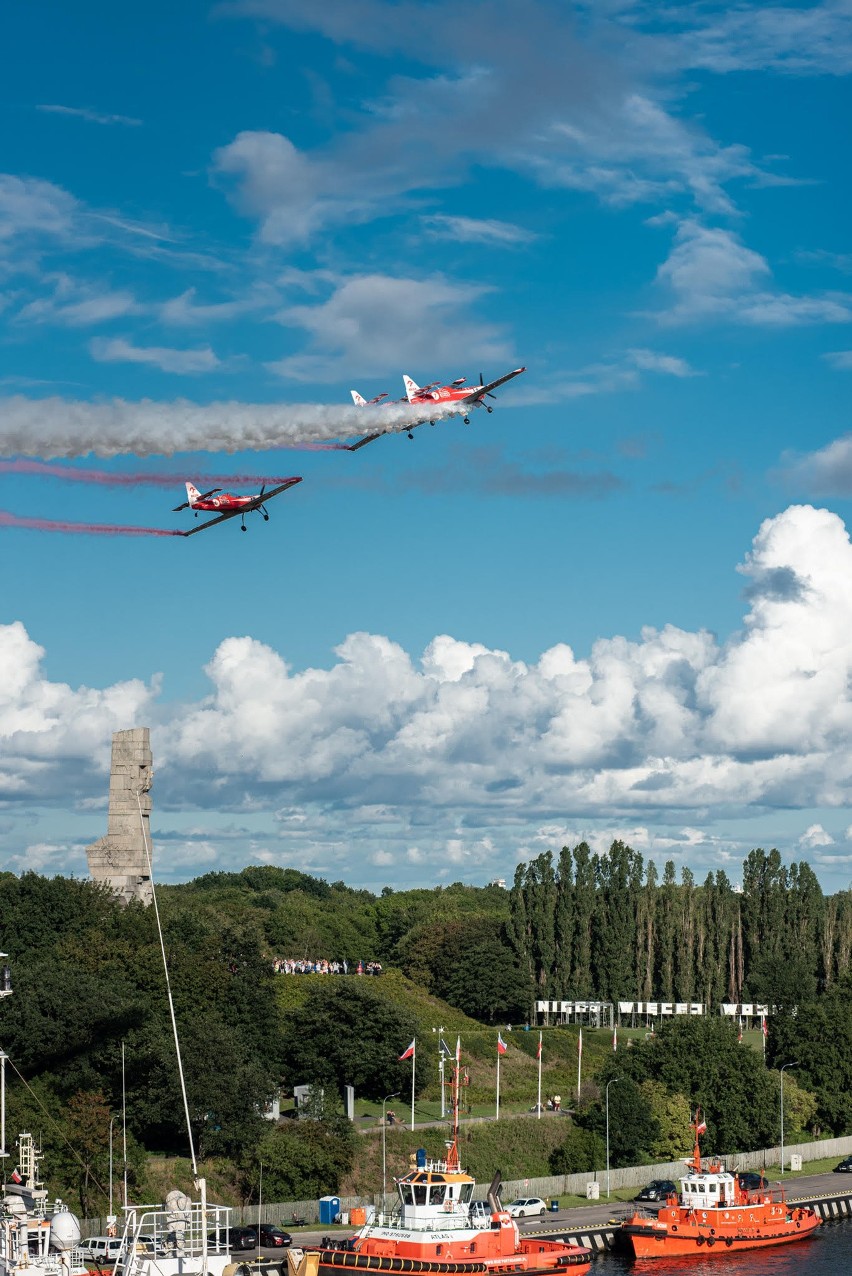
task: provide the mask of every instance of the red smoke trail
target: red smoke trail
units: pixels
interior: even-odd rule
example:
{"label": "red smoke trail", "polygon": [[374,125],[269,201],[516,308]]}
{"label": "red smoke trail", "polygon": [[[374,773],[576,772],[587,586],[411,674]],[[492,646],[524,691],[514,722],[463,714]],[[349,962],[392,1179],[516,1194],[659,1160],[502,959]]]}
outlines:
{"label": "red smoke trail", "polygon": [[[275,485],[287,479],[267,475],[245,474],[222,476],[184,472],[180,474],[163,472],[114,473],[106,470],[78,468],[32,460],[19,459],[10,461],[0,461],[0,474],[13,474],[43,476],[112,487],[152,486],[166,488],[181,487],[187,478],[203,490],[213,487]],[[337,445],[327,445],[322,450],[336,450]],[[317,445],[314,450],[319,450],[322,445]]]}
{"label": "red smoke trail", "polygon": [[8,527],[53,532],[116,536],[183,536],[184,532],[156,528],[115,525],[86,524],[17,516],[9,512],[0,510],[0,528]]}

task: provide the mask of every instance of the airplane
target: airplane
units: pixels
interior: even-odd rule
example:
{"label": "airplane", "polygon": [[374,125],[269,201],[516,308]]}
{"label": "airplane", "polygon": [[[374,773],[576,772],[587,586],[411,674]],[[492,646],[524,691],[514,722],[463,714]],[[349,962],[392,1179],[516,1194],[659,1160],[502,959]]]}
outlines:
{"label": "airplane", "polygon": [[184,536],[189,536],[237,516],[241,517],[241,531],[247,531],[244,520],[246,513],[256,511],[261,513],[265,521],[270,517],[265,507],[265,502],[301,482],[302,477],[290,477],[279,485],[266,492],[264,484],[259,494],[245,496],[229,494],[218,488],[202,493],[189,481],[185,483],[187,498],[185,502],[174,508],[173,513],[189,508],[193,509],[197,518],[199,511],[206,512],[222,511],[217,516],[188,531],[180,533]]}
{"label": "airplane", "polygon": [[[447,385],[435,382],[422,388],[407,375],[403,373],[403,380],[406,391],[406,398],[394,402],[408,403],[412,405],[457,402],[460,410],[464,412],[463,419],[465,425],[470,423],[468,412],[470,408],[484,406],[489,414],[494,409],[484,402],[485,397],[495,398],[492,391],[527,370],[522,367],[486,384],[481,373],[478,386],[466,386],[464,376]],[[379,404],[388,397],[386,392],[367,402],[357,391],[351,390],[351,395],[356,406],[371,406]],[[384,432],[374,432],[347,446],[347,450],[354,451],[381,437]],[[424,422],[414,422],[408,430],[408,439],[413,439],[412,430]]]}

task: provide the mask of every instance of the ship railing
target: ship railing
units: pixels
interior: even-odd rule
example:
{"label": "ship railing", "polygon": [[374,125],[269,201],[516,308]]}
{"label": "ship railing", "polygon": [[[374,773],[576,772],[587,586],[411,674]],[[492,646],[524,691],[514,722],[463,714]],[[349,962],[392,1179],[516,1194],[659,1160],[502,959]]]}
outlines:
{"label": "ship railing", "polygon": [[398,1213],[378,1216],[379,1221],[378,1225],[388,1229],[399,1230],[409,1232],[419,1232],[461,1230],[470,1230],[472,1226],[468,1213],[443,1212],[439,1215],[415,1219],[409,1218],[403,1221]]}
{"label": "ship railing", "polygon": [[125,1206],[125,1224],[115,1269],[119,1276],[132,1276],[146,1261],[170,1258],[197,1258],[205,1251],[210,1254],[224,1254],[228,1252],[227,1234],[231,1208],[209,1203],[204,1211],[199,1202],[189,1202],[185,1209],[179,1210],[159,1205]]}

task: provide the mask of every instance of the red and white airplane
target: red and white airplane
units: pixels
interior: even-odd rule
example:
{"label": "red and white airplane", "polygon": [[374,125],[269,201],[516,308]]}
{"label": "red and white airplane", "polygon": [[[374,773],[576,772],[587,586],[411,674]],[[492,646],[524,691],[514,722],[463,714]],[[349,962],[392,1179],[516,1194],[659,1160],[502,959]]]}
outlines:
{"label": "red and white airplane", "polygon": [[[481,373],[479,385],[465,385],[466,378],[462,377],[447,385],[435,382],[423,387],[419,386],[407,374],[402,375],[407,397],[396,402],[407,402],[413,406],[454,403],[458,405],[458,412],[463,415],[464,424],[469,424],[469,409],[484,406],[490,414],[494,409],[483,400],[487,397],[494,398],[492,391],[526,371],[524,366],[488,383],[484,383]],[[356,406],[370,406],[380,404],[388,397],[386,392],[367,402],[357,391],[351,390],[351,395]],[[382,436],[382,431],[365,436],[357,442],[348,446],[348,450],[355,450]],[[412,429],[424,422],[415,422],[408,430],[408,437],[413,438]]]}
{"label": "red and white airplane", "polygon": [[246,513],[256,511],[262,514],[264,521],[268,521],[269,515],[265,507],[265,502],[301,482],[302,477],[290,477],[267,492],[264,484],[259,494],[251,495],[235,495],[225,492],[221,489],[213,489],[202,494],[189,480],[185,483],[187,498],[185,502],[174,508],[173,512],[178,512],[188,508],[192,509],[197,517],[199,512],[216,512],[217,516],[182,534],[189,536],[237,516],[241,516],[241,531],[247,531],[244,520]]}

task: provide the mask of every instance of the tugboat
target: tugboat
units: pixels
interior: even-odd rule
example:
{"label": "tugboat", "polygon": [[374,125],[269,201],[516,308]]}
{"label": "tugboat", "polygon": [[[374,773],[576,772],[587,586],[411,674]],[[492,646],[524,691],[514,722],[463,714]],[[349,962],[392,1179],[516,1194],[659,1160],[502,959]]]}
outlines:
{"label": "tugboat", "polygon": [[583,1276],[589,1271],[593,1251],[564,1241],[520,1235],[517,1223],[502,1207],[498,1197],[500,1178],[497,1174],[488,1192],[488,1212],[477,1213],[473,1205],[475,1179],[461,1168],[459,1154],[459,1089],[460,1065],[456,1060],[452,1081],[453,1136],[443,1160],[428,1160],[422,1151],[416,1154],[417,1165],[397,1183],[398,1205],[392,1213],[367,1223],[339,1249],[323,1248],[317,1251],[319,1276],[339,1276],[343,1268],[363,1272],[412,1272],[442,1274],[511,1273],[540,1276],[567,1271]]}
{"label": "tugboat", "polygon": [[743,1191],[735,1174],[724,1170],[720,1163],[709,1162],[702,1168],[698,1136],[707,1130],[698,1110],[692,1124],[695,1134],[694,1155],[686,1163],[690,1170],[681,1180],[681,1193],[669,1197],[655,1218],[639,1210],[626,1219],[616,1234],[617,1243],[638,1259],[668,1258],[711,1253],[732,1253],[798,1241],[812,1234],[822,1221],[813,1209],[787,1203],[782,1189],[777,1200],[765,1188],[754,1192]]}
{"label": "tugboat", "polygon": [[86,1266],[75,1250],[81,1235],[79,1220],[59,1200],[47,1205],[47,1192],[39,1178],[40,1153],[30,1133],[22,1133],[18,1139],[18,1168],[3,1186],[0,1204],[0,1276],[87,1276]]}

